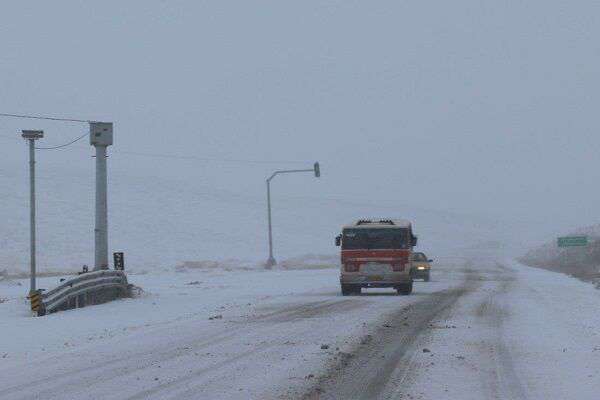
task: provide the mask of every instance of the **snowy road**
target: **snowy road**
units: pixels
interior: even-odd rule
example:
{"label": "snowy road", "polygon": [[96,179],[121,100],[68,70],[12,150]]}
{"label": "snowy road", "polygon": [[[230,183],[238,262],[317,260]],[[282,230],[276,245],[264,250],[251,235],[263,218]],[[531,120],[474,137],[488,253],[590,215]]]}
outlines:
{"label": "snowy road", "polygon": [[0,399],[394,399],[484,399],[597,399],[600,391],[600,294],[591,285],[554,273],[523,267],[512,262],[485,261],[458,265],[437,265],[432,283],[416,283],[413,296],[397,296],[391,291],[371,291],[356,297],[339,296],[336,270],[264,271],[175,273],[132,277],[150,293],[144,297],[32,319],[16,311],[22,304],[14,297],[0,305],[3,335],[0,353]]}

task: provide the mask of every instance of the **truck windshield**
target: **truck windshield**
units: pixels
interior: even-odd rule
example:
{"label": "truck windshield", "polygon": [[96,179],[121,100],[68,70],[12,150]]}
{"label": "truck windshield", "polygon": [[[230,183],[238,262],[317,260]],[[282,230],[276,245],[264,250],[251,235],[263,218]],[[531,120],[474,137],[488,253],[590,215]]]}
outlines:
{"label": "truck windshield", "polygon": [[409,234],[408,229],[386,229],[378,228],[374,229],[363,228],[359,229],[346,229],[343,231],[342,244],[342,249],[352,250],[353,249],[407,249],[409,246]]}

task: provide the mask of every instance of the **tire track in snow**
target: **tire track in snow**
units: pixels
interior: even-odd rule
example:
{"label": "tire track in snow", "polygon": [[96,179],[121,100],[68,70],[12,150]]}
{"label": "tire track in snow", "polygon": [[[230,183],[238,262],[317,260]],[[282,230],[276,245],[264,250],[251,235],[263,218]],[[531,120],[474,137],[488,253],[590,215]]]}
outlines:
{"label": "tire track in snow", "polygon": [[364,339],[347,354],[334,363],[302,397],[306,400],[349,399],[358,400],[389,399],[393,396],[401,398],[410,375],[417,372],[413,360],[417,350],[417,345],[427,334],[430,323],[450,310],[461,297],[477,288],[481,283],[477,271],[470,270],[465,279],[458,288],[444,290],[430,294],[424,299],[408,305],[382,319],[383,326],[375,331],[366,345]]}
{"label": "tire track in snow", "polygon": [[311,318],[322,315],[353,310],[354,309],[365,307],[369,304],[364,297],[357,297],[352,299],[334,300],[329,300],[310,303],[303,303],[287,306],[282,309],[275,311],[250,317],[242,322],[247,323],[259,322],[282,323],[292,322],[300,319]]}
{"label": "tire track in snow", "polygon": [[510,317],[510,311],[504,300],[509,294],[516,281],[515,271],[500,264],[497,266],[508,276],[500,280],[497,289],[487,294],[486,298],[476,307],[475,315],[487,325],[493,333],[492,343],[485,344],[493,361],[494,368],[490,371],[489,378],[483,382],[492,398],[500,400],[508,399],[515,400],[525,400],[529,397],[515,369],[510,348],[506,344],[504,337],[504,321]]}
{"label": "tire track in snow", "polygon": [[[0,399],[4,399],[4,396],[20,392],[27,392],[24,396],[15,398],[19,400],[31,400],[31,389],[38,391],[41,397],[47,398],[60,397],[69,392],[75,393],[87,390],[91,387],[105,384],[113,379],[124,377],[154,366],[155,364],[173,360],[180,357],[187,356],[191,353],[218,344],[236,336],[238,332],[227,330],[211,335],[211,339],[181,344],[169,349],[150,352],[145,351],[101,362],[82,365],[77,363],[59,372],[51,369],[44,370],[50,373],[43,378],[10,387],[0,391]],[[87,358],[83,354],[82,359]]]}
{"label": "tire track in snow", "polygon": [[[66,357],[73,357],[73,354],[81,353],[81,357],[75,357],[74,362],[69,362],[67,368],[53,369],[45,369],[41,371],[45,376],[0,390],[0,400],[12,395],[10,399],[28,400],[36,396],[47,398],[63,398],[68,392],[72,396],[89,397],[84,394],[91,388],[104,386],[116,379],[135,374],[159,364],[190,356],[194,352],[239,339],[249,330],[248,324],[257,324],[252,330],[253,334],[272,330],[272,324],[282,324],[344,311],[366,306],[368,302],[351,299],[337,299],[290,305],[288,304],[276,306],[276,310],[262,313],[259,307],[257,315],[239,319],[233,318],[229,327],[216,332],[212,331],[199,333],[202,337],[192,336],[185,340],[179,340],[161,345],[158,349],[135,351],[100,361],[89,362],[85,348],[70,354]],[[255,351],[242,353],[226,360],[218,362],[205,369],[198,370],[190,375],[198,378],[203,374],[228,365],[235,361],[252,356]],[[45,362],[60,364],[64,357],[53,357]],[[162,391],[161,386],[150,391],[144,391],[146,396]],[[180,381],[184,382],[189,379],[184,376]],[[160,330],[172,329],[172,327],[167,327]],[[150,334],[157,334],[154,329]],[[183,325],[189,325],[188,321]]]}

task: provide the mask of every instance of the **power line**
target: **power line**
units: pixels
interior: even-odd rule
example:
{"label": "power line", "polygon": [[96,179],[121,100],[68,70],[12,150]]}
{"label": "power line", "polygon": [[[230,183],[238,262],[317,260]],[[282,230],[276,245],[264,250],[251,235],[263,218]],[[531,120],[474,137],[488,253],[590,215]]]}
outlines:
{"label": "power line", "polygon": [[[63,148],[71,145],[77,142],[88,135],[88,133],[86,133],[64,144],[56,146],[42,147],[35,147],[35,149],[43,150],[47,150]],[[0,134],[0,139],[8,139],[18,141],[22,141],[21,137],[5,135]]]}
{"label": "power line", "polygon": [[75,143],[88,135],[88,133],[86,133],[82,135],[67,143],[61,145],[48,147],[35,147],[35,149],[42,150],[47,150],[58,149],[66,147],[71,145]]}
{"label": "power line", "polygon": [[[154,158],[176,159],[183,160],[195,160],[209,162],[236,163],[247,164],[267,165],[274,164],[305,164],[307,163],[302,161],[282,160],[260,160],[238,159],[226,159],[202,157],[186,155],[151,153],[124,151],[117,149],[113,149],[112,153],[116,155],[130,155]],[[74,144],[88,135],[88,133],[86,133],[64,144],[46,147],[35,147],[36,149],[43,150],[50,150],[63,148]],[[0,139],[5,139],[9,140],[20,141],[20,137],[5,135],[0,134]]]}
{"label": "power line", "polygon": [[[112,153],[121,154],[127,154],[136,156],[160,158],[187,160],[193,160],[215,162],[237,163],[248,164],[262,164],[266,165],[275,164],[307,164],[303,161],[279,160],[260,160],[238,159],[226,159],[202,157],[187,155],[152,153],[148,153],[116,150]],[[74,122],[81,122],[88,123],[94,121],[75,119],[50,117],[31,115],[25,115],[0,113],[0,116],[20,118],[25,118]],[[42,147],[35,147],[36,149],[43,150],[50,150],[63,148],[73,144],[84,138],[89,133],[85,133],[69,142],[58,146]],[[1,135],[0,137],[4,137],[18,140],[18,138]]]}
{"label": "power line", "polygon": [[286,161],[278,160],[273,161],[269,160],[259,160],[237,159],[229,159],[209,158],[185,155],[166,154],[154,153],[143,153],[139,152],[125,151],[116,150],[112,153],[121,154],[126,154],[138,156],[175,159],[207,161],[220,162],[245,163],[252,164],[306,164],[306,162],[298,161]]}
{"label": "power line", "polygon": [[17,114],[4,113],[0,113],[0,116],[7,117],[19,118],[28,119],[35,119],[46,120],[59,121],[74,122],[89,123],[94,121],[78,119],[71,118],[67,118],[53,117],[37,115]]}

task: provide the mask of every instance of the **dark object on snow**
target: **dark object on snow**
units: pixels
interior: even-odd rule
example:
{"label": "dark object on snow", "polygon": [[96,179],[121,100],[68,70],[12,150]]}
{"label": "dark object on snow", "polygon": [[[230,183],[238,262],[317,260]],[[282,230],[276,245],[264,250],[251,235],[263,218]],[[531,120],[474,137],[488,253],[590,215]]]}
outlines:
{"label": "dark object on snow", "polygon": [[114,269],[117,270],[124,271],[125,268],[124,263],[124,253],[122,252],[115,252],[114,254],[113,252]]}

